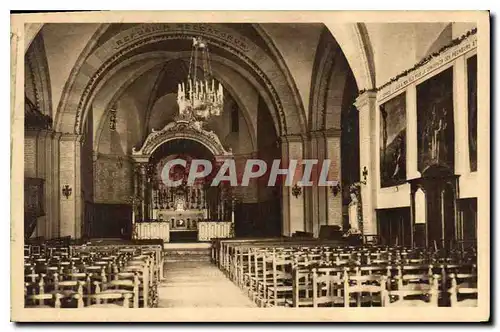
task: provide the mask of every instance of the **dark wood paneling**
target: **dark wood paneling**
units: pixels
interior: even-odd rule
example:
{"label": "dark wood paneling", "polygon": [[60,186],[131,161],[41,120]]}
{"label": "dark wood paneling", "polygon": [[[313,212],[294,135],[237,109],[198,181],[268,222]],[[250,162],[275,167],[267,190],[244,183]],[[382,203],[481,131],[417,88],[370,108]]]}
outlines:
{"label": "dark wood paneling", "polygon": [[130,238],[131,233],[132,211],[131,205],[121,204],[94,204],[93,210],[94,214],[91,226],[90,236],[96,238]]}

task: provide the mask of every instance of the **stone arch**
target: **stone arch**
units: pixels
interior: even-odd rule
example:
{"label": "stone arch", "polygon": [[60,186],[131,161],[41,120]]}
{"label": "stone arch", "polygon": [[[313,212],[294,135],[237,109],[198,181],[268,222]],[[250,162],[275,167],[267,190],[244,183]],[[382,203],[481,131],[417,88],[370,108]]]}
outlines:
{"label": "stone arch", "polygon": [[[346,23],[342,24],[330,23],[325,23],[325,25],[335,38],[337,42],[340,46],[354,75],[357,85],[360,90],[372,89],[376,87],[375,74],[375,66],[373,54],[373,48],[371,43],[364,23]],[[105,22],[96,32],[88,46],[84,50],[80,56],[74,68],[79,68],[83,62],[89,55],[95,44],[106,31],[111,24]],[[44,24],[42,23],[31,23],[27,28],[27,32],[25,38],[25,48],[26,52],[34,39],[41,30]],[[65,90],[72,85],[76,77],[76,71],[70,75],[68,81],[69,85],[65,86]],[[261,29],[256,23],[254,27],[261,36],[265,38],[261,33]],[[65,107],[65,104],[57,109]]]}
{"label": "stone arch", "polygon": [[32,43],[37,36],[41,30],[44,24],[45,23],[25,23],[24,30],[25,28],[25,34],[24,38],[25,42],[25,50],[24,48],[25,53],[27,53]]}
{"label": "stone arch", "polygon": [[38,110],[39,110],[46,115],[52,116],[52,98],[50,76],[46,54],[43,37],[42,34],[38,34],[31,44],[25,55],[25,69],[27,75],[33,84],[34,95],[35,97],[33,101]]}
{"label": "stone arch", "polygon": [[[60,118],[63,116],[62,112],[66,107],[66,105],[69,99],[65,97],[68,97],[71,92],[74,88],[75,84],[78,84],[77,76],[79,73],[87,58],[90,56],[98,42],[100,37],[104,34],[110,25],[110,23],[102,23],[96,30],[94,34],[87,44],[81,52],[76,61],[63,88],[60,101],[57,107],[56,117],[54,122],[57,130],[59,130],[60,125],[58,124],[64,121]],[[65,132],[74,132],[72,131],[62,131]]]}
{"label": "stone arch", "polygon": [[143,145],[137,151],[134,147],[132,150],[132,158],[139,160],[143,160],[147,159],[162,145],[169,141],[182,139],[194,141],[203,145],[216,157],[230,156],[232,154],[225,150],[219,138],[215,133],[205,130],[197,125],[195,122],[183,120],[176,120],[168,124],[162,129],[158,131],[154,131],[148,135]]}
{"label": "stone arch", "polygon": [[[271,97],[272,103],[278,114],[280,133],[297,133],[304,132],[304,125],[299,107],[294,102],[297,97],[287,82],[286,78],[281,69],[269,55],[253,42],[233,30],[221,25],[197,24],[139,24],[117,34],[101,45],[87,58],[83,64],[74,68],[75,75],[71,75],[71,81],[79,84],[71,84],[71,91],[64,91],[60,106],[62,111],[57,123],[58,129],[62,131],[71,130],[75,132],[80,132],[84,110],[89,102],[89,96],[105,73],[119,62],[121,57],[142,46],[169,39],[189,38],[201,35],[217,47],[229,52],[246,66],[251,68],[251,73],[261,81]],[[81,68],[85,68],[85,72],[92,74],[86,75]]]}
{"label": "stone arch", "polygon": [[144,65],[135,71],[113,94],[107,103],[101,106],[105,110],[100,117],[95,135],[94,142],[94,151],[98,151],[99,142],[101,138],[101,135],[106,124],[106,120],[108,117],[109,109],[116,103],[127,88],[131,85],[140,77],[146,73],[150,70],[158,66],[161,66],[161,62],[153,62],[150,64]]}
{"label": "stone arch", "polygon": [[[229,93],[238,107],[242,111],[241,113],[249,130],[252,145],[255,149],[257,145],[256,130],[256,121],[252,121],[250,113],[247,107],[243,101],[238,90],[233,87],[233,85],[229,84],[229,78],[226,78],[216,67],[212,67],[214,76],[218,81],[222,83],[224,87]],[[152,108],[161,95],[157,93],[158,80],[162,80],[161,76],[165,74],[165,70],[168,62],[172,61],[183,60],[188,61],[190,53],[186,52],[178,52],[175,57],[168,60],[167,61],[161,70],[156,80],[153,92],[149,99],[147,113],[145,120],[145,124],[149,123],[149,119],[151,115]],[[221,64],[231,69],[235,68],[223,63],[223,58],[216,55],[211,57],[212,63]],[[244,79],[248,77],[244,77],[241,73],[236,73]],[[145,136],[147,136],[148,132],[145,132]],[[266,102],[270,102],[269,98]],[[276,131],[280,128],[276,127]],[[258,87],[252,86],[256,88]]]}
{"label": "stone arch", "polygon": [[[99,137],[103,124],[104,119],[108,116],[106,113],[109,109],[119,98],[124,91],[142,74],[156,66],[161,66],[165,61],[188,57],[189,54],[164,52],[151,52],[137,55],[123,62],[112,71],[108,72],[90,97],[92,102],[101,88],[111,79],[114,74],[118,72],[123,68],[137,61],[150,61],[150,64],[144,64],[146,70],[140,70],[124,82],[109,101],[104,107],[105,111],[100,117],[99,123],[96,135],[94,138],[94,150],[97,146],[95,144],[99,141]],[[223,83],[242,111],[243,116],[250,131],[253,147],[257,146],[256,132],[248,110],[241,98],[235,89],[227,83],[226,79],[214,69],[214,76]],[[255,87],[260,92],[262,92],[258,85],[258,82],[250,76],[250,74],[240,67],[228,60],[218,56],[212,56],[212,62],[216,62],[235,70],[243,79],[247,79],[251,85]],[[266,103],[270,102],[270,97],[263,92],[262,96]],[[90,104],[85,111],[88,111]]]}
{"label": "stone arch", "polygon": [[340,129],[342,101],[344,92],[345,85],[349,75],[353,75],[343,53],[338,44],[328,30],[325,29],[321,35],[313,68],[313,78],[311,81],[311,86],[309,114],[309,131],[316,131],[328,129]]}
{"label": "stone arch", "polygon": [[274,57],[277,61],[285,76],[289,85],[294,91],[295,103],[299,106],[302,111],[300,114],[302,117],[301,121],[305,123],[308,121],[305,118],[305,111],[303,103],[301,98],[295,81],[292,76],[288,67],[282,55],[273,41],[266,31],[262,28],[260,24],[251,24],[270,49]]}
{"label": "stone arch", "polygon": [[330,31],[335,40],[340,47],[355,78],[357,86],[359,90],[370,90],[376,88],[375,69],[376,71],[372,45],[364,23],[335,23],[325,23],[326,28]]}

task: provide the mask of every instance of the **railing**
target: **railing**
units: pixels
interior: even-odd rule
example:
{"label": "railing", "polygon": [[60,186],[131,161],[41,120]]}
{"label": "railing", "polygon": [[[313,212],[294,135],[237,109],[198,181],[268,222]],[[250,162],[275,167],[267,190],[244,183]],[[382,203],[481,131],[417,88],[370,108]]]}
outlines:
{"label": "railing", "polygon": [[232,222],[216,222],[204,221],[202,222],[198,222],[198,241],[209,241],[216,238],[229,238],[232,234]]}

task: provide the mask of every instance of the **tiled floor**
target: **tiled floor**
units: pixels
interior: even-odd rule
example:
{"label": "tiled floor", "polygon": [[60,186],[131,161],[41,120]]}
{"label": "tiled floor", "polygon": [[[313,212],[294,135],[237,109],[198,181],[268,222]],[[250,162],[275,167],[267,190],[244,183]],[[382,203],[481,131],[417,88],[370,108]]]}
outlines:
{"label": "tiled floor", "polygon": [[182,262],[169,262],[165,264],[165,279],[159,287],[159,308],[185,307],[203,307],[207,308],[212,307],[255,307],[254,303],[215,266],[208,262],[193,262],[186,261]]}

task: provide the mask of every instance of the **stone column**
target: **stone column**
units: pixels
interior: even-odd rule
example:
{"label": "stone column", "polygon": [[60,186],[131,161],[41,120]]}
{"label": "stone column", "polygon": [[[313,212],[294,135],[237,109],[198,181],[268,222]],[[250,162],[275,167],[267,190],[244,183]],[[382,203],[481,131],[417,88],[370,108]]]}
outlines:
{"label": "stone column", "polygon": [[[337,181],[340,185],[341,181],[341,133],[340,129],[330,129],[325,132],[325,150],[326,154],[325,159],[330,159],[330,165],[328,175],[328,181]],[[325,201],[325,205],[327,208],[327,225],[334,225],[342,227],[343,223],[342,198],[342,193],[340,189],[336,195],[333,194],[331,187],[320,187],[319,189],[323,196],[321,196],[320,204],[323,204],[323,198]]]}
{"label": "stone column", "polygon": [[146,168],[146,164],[144,163],[140,163],[139,166],[139,174],[140,180],[139,178],[140,188],[140,195],[141,199],[140,206],[140,211],[141,221],[143,221],[147,219],[146,201],[147,197],[146,189],[147,189]]}
{"label": "stone column", "polygon": [[377,230],[375,210],[376,200],[376,194],[375,177],[377,177],[375,164],[377,159],[375,154],[379,151],[376,150],[376,111],[376,92],[370,91],[366,91],[357,98],[355,104],[359,112],[359,125],[360,147],[360,181],[364,180],[362,173],[365,166],[368,172],[366,183],[361,184],[361,193],[363,224],[364,235],[376,234]]}
{"label": "stone column", "polygon": [[455,159],[455,174],[466,174],[470,173],[469,147],[468,130],[468,118],[467,87],[467,65],[465,57],[459,57],[455,62],[453,75],[454,89],[453,97],[454,101],[454,119],[455,151],[454,157]]}
{"label": "stone column", "polygon": [[[81,135],[73,134],[62,134],[59,144],[60,151],[59,166],[60,164],[59,177],[60,217],[60,236],[70,236],[75,239],[81,238],[82,224],[82,212],[81,189],[81,162],[80,158],[81,148]],[[71,190],[71,196],[65,197],[62,193],[62,187],[68,185]]]}
{"label": "stone column", "polygon": [[[314,232],[314,229],[317,223],[317,211],[316,207],[317,199],[317,189],[315,185],[313,186],[305,186],[302,188],[304,197],[304,206],[305,228],[305,232]],[[304,152],[303,154],[305,159],[317,159],[317,146],[314,134],[310,134],[305,138],[303,142]],[[311,178],[314,179],[315,167],[313,167],[311,174]]]}
{"label": "stone column", "polygon": [[[289,236],[298,231],[305,231],[304,206],[304,191],[302,187],[302,193],[297,197],[292,195],[293,184],[294,184],[301,179],[296,177],[291,186],[282,185],[282,198],[283,202],[282,207],[282,235]],[[280,168],[288,167],[290,160],[298,160],[296,174],[303,174],[300,172],[303,155],[303,138],[298,135],[291,135],[281,138],[282,160],[281,158]]]}
{"label": "stone column", "polygon": [[43,203],[45,215],[39,218],[36,231],[38,236],[42,236],[46,238],[50,238],[52,225],[51,226],[52,217],[52,194],[51,189],[53,185],[51,152],[52,154],[51,137],[51,131],[46,130],[42,130],[38,132],[37,145],[37,178],[41,178],[44,179],[44,203]]}
{"label": "stone column", "polygon": [[60,153],[60,143],[61,133],[55,132],[51,136],[50,144],[52,153],[48,156],[51,160],[51,167],[50,171],[52,179],[52,184],[50,188],[51,202],[51,217],[50,238],[60,237],[61,224],[60,213],[60,206],[61,188],[59,175],[60,173],[60,167],[59,163]]}
{"label": "stone column", "polygon": [[406,153],[408,161],[415,161],[413,162],[407,162],[406,165],[407,175],[407,179],[419,178],[421,175],[418,170],[418,137],[417,130],[418,132],[417,123],[417,103],[416,90],[414,85],[406,90],[406,104],[407,112],[406,110],[407,122],[407,142]]}
{"label": "stone column", "polygon": [[306,222],[306,231],[313,233],[316,238],[319,234],[319,230],[322,225],[327,225],[327,188],[318,186],[318,181],[321,170],[322,161],[326,158],[326,152],[325,135],[324,131],[315,131],[310,133],[310,139],[307,143],[308,150],[306,155],[308,159],[318,160],[318,162],[313,169],[311,175],[311,179],[314,184],[312,187],[306,187],[305,190],[306,197],[305,215],[307,219]]}

